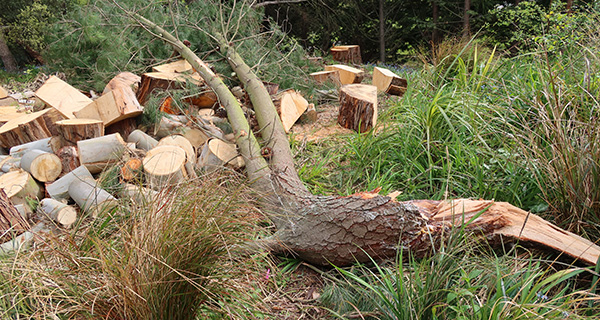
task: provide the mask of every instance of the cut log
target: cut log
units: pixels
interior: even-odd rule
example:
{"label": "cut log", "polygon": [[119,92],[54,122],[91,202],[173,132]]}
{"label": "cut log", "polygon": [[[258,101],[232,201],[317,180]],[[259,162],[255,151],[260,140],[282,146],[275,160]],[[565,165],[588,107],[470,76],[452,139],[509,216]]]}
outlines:
{"label": "cut log", "polygon": [[235,169],[243,168],[244,164],[243,158],[239,155],[235,144],[228,143],[218,139],[210,139],[204,146],[198,159],[198,166],[208,171],[212,171],[225,166],[231,167]]}
{"label": "cut log", "polygon": [[11,202],[9,198],[4,190],[0,189],[0,241],[4,242],[24,232],[30,228],[29,224],[27,222],[20,214]]}
{"label": "cut log", "polygon": [[31,150],[39,150],[47,152],[55,152],[62,147],[62,143],[60,139],[56,137],[50,137],[15,146],[10,149],[9,154],[14,157],[18,157],[19,158],[23,156],[23,154]]}
{"label": "cut log", "polygon": [[42,197],[42,190],[38,184],[29,173],[21,169],[11,171],[1,176],[0,177],[0,189],[3,189],[11,200],[13,204],[26,204],[28,199],[37,199]]}
{"label": "cut log", "polygon": [[330,50],[333,60],[351,64],[358,64],[358,65],[362,64],[362,60],[360,51],[360,47],[357,45],[345,45],[341,46],[333,46]]}
{"label": "cut log", "polygon": [[73,113],[78,119],[93,119],[100,120],[107,126],[128,118],[136,117],[142,114],[143,109],[139,103],[133,90],[129,87],[124,87],[120,88],[115,88],[111,91],[108,92],[81,109]]}
{"label": "cut log", "polygon": [[0,161],[0,169],[1,171],[6,173],[12,171],[12,170],[20,168],[21,157],[4,156],[3,157]]}
{"label": "cut log", "polygon": [[56,123],[59,134],[67,144],[75,145],[78,141],[104,136],[104,124],[101,120],[93,119],[67,119],[65,120],[57,121]]}
{"label": "cut log", "polygon": [[186,161],[186,151],[180,147],[171,145],[162,145],[149,150],[143,161],[143,169],[149,182],[150,187],[154,189],[159,190],[169,185],[176,184],[183,181],[188,178],[187,172],[185,167]]}
{"label": "cut log", "polygon": [[196,150],[198,149],[208,141],[209,137],[201,130],[187,127],[184,127],[180,129],[180,133],[183,137],[187,139]]}
{"label": "cut log", "polygon": [[377,89],[375,86],[362,84],[347,85],[342,87],[340,93],[340,104],[338,118],[338,123],[343,127],[362,133],[366,132],[376,125],[377,117],[378,113],[377,108]]}
{"label": "cut log", "polygon": [[401,78],[391,71],[385,68],[375,67],[373,73],[373,85],[375,85],[379,91],[387,93],[393,95],[402,96],[406,90],[407,86],[407,82],[406,79]]}
{"label": "cut log", "polygon": [[154,72],[161,73],[190,73],[194,72],[192,67],[186,60],[182,59],[183,60],[179,60],[169,63],[163,64],[156,66],[152,67],[152,71]]}
{"label": "cut log", "polygon": [[57,155],[39,150],[30,150],[21,157],[20,167],[31,174],[35,179],[41,182],[52,182],[58,178],[62,171],[62,166],[60,158]]}
{"label": "cut log", "polygon": [[184,98],[183,100],[184,102],[199,108],[214,108],[218,101],[216,94],[212,90],[208,89],[192,97]]}
{"label": "cut log", "polygon": [[57,77],[52,75],[36,92],[35,95],[46,104],[55,109],[62,114],[64,118],[72,119],[76,118],[74,112],[78,111],[90,104],[92,100],[79,91]]}
{"label": "cut log", "polygon": [[127,183],[122,188],[120,196],[127,199],[128,198],[133,202],[138,205],[144,206],[155,201],[159,199],[160,193],[154,190],[150,189],[137,185]]}
{"label": "cut log", "polygon": [[[22,116],[26,114],[24,112],[20,112],[17,108],[18,104],[18,101],[14,100],[16,101],[12,104],[14,105],[0,103],[0,126],[11,120]],[[0,101],[9,100],[13,98],[7,98],[5,99],[1,99]]]}
{"label": "cut log", "polygon": [[135,94],[139,88],[139,86],[142,78],[130,72],[121,72],[116,76],[108,82],[103,91],[102,94],[103,95],[107,93],[116,89],[125,88],[129,87]]}
{"label": "cut log", "polygon": [[150,136],[144,132],[140,130],[135,130],[127,137],[127,142],[131,142],[135,143],[137,148],[147,151],[157,146],[158,145],[158,141]]}
{"label": "cut log", "polygon": [[187,81],[200,86],[202,82],[201,78],[196,74],[188,75],[179,73],[155,72],[144,74],[141,79],[141,84],[137,94],[137,98],[140,104],[144,105],[153,91],[158,90],[181,89]]}
{"label": "cut log", "polygon": [[128,118],[130,119],[125,119],[117,122],[105,127],[105,135],[113,134],[118,133],[125,139],[127,139],[130,133],[137,129],[137,122],[135,118]]}
{"label": "cut log", "polygon": [[59,223],[65,227],[69,227],[76,221],[77,217],[77,213],[76,209],[68,205],[54,199],[49,198],[45,198],[40,201],[39,205],[39,209],[44,213],[51,219]]}
{"label": "cut log", "polygon": [[78,205],[84,213],[89,214],[95,219],[101,213],[110,210],[118,205],[117,199],[103,189],[99,187],[98,183],[93,179],[87,178],[81,179],[74,179],[69,187],[69,195]]}
{"label": "cut log", "polygon": [[125,143],[120,134],[116,133],[100,137],[86,140],[82,140],[77,142],[79,157],[80,155],[80,163],[86,166],[91,173],[95,174],[100,172],[108,166],[114,164],[120,160],[127,148]]}
{"label": "cut log", "polygon": [[142,162],[141,160],[136,158],[132,158],[125,162],[123,166],[120,171],[122,179],[126,181],[130,181],[135,180],[139,178],[142,172]]}
{"label": "cut log", "polygon": [[306,110],[308,106],[308,102],[298,93],[295,90],[291,89],[279,93],[274,97],[273,102],[278,112],[284,128],[285,132],[288,133],[291,128],[300,117]]}
{"label": "cut log", "polygon": [[339,73],[340,81],[342,85],[358,83],[362,82],[364,75],[364,71],[356,68],[344,65],[337,64],[337,65],[324,66],[326,71],[338,71]]}
{"label": "cut log", "polygon": [[59,158],[62,166],[62,170],[60,175],[61,177],[74,170],[80,166],[79,156],[78,152],[77,147],[73,146],[66,146],[58,150],[56,154]]}
{"label": "cut log", "polygon": [[0,128],[0,142],[2,147],[7,148],[50,137],[59,134],[54,123],[65,118],[55,109],[50,108],[29,114],[24,115],[18,118],[9,121]]}
{"label": "cut log", "polygon": [[168,145],[177,146],[183,149],[186,153],[186,160],[192,164],[196,164],[196,154],[195,150],[190,141],[181,135],[171,135],[161,139],[158,144],[158,146],[164,145]]}
{"label": "cut log", "polygon": [[327,82],[330,81],[337,85],[341,85],[340,74],[338,70],[332,70],[328,71],[322,71],[311,73],[310,75],[317,83],[322,84]]}
{"label": "cut log", "polygon": [[74,180],[93,179],[92,175],[89,171],[86,166],[80,166],[65,175],[51,184],[47,185],[46,190],[50,197],[54,199],[61,200],[69,198],[69,187]]}

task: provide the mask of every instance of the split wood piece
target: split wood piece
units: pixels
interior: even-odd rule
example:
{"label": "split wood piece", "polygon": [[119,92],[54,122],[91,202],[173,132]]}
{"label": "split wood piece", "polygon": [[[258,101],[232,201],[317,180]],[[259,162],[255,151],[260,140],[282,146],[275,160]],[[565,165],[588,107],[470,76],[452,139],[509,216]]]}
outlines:
{"label": "split wood piece", "polygon": [[340,74],[338,70],[331,70],[327,71],[322,71],[311,73],[310,75],[317,83],[322,84],[327,82],[330,81],[337,85],[341,85]]}
{"label": "split wood piece", "polygon": [[179,73],[159,72],[153,72],[142,75],[140,88],[137,94],[137,98],[141,106],[145,104],[153,91],[158,90],[181,89],[187,81],[198,86],[202,84],[202,80],[197,74],[187,75]]}
{"label": "split wood piece", "polygon": [[24,153],[25,153],[31,150],[39,150],[47,152],[52,152],[54,153],[60,149],[63,145],[61,139],[55,136],[34,141],[20,145],[14,146],[10,149],[9,154],[14,157],[22,157]]}
{"label": "split wood piece", "polygon": [[82,165],[73,170],[51,184],[46,186],[46,190],[49,196],[53,198],[58,200],[69,199],[69,187],[73,181],[78,180],[89,179],[93,179],[92,175],[87,168],[87,167]]}
{"label": "split wood piece", "polygon": [[[16,106],[13,106],[9,104],[8,106],[3,106],[3,104],[0,104],[0,126],[13,119],[23,116],[26,113],[22,112],[19,112]],[[15,100],[16,105],[18,106],[18,101]],[[8,99],[13,99],[11,98],[5,98]]]}
{"label": "split wood piece", "polygon": [[130,72],[121,72],[107,83],[102,93],[103,95],[109,92],[119,88],[129,87],[135,94],[139,88],[139,86],[141,81],[141,77]]}
{"label": "split wood piece", "polygon": [[239,155],[235,144],[228,143],[218,139],[210,139],[204,146],[198,159],[198,167],[201,167],[209,171],[212,171],[224,166],[224,165],[236,169],[242,168],[244,165],[244,159]]}
{"label": "split wood piece", "polygon": [[181,135],[171,135],[161,139],[158,144],[158,146],[167,145],[177,146],[183,149],[186,153],[186,158],[188,163],[195,164],[196,162],[196,154],[195,150],[190,141]]}
{"label": "split wood piece", "polygon": [[16,209],[4,190],[0,189],[0,241],[4,242],[24,232],[30,228],[29,224],[27,222]]}
{"label": "split wood piece", "polygon": [[218,99],[215,93],[211,89],[207,89],[192,97],[184,98],[183,100],[184,102],[199,108],[212,108],[218,103]]}
{"label": "split wood piece", "polygon": [[209,137],[201,130],[193,128],[185,127],[184,127],[180,129],[180,134],[190,142],[192,146],[196,149],[198,149],[208,141]]}
{"label": "split wood piece", "polygon": [[406,79],[401,78],[391,71],[385,68],[375,67],[373,73],[373,85],[375,85],[379,91],[387,93],[393,95],[402,96],[405,92],[407,88],[407,83]]}
{"label": "split wood piece", "polygon": [[282,92],[276,95],[273,100],[275,106],[279,115],[285,131],[287,134],[291,128],[300,117],[306,110],[308,106],[308,102],[298,93],[295,90],[291,89]]}
{"label": "split wood piece", "polygon": [[61,177],[74,170],[80,166],[79,156],[78,152],[77,147],[73,146],[66,146],[58,150],[56,154],[59,158],[61,162],[62,166],[62,170],[60,175]]}
{"label": "split wood piece", "polygon": [[163,64],[156,66],[152,67],[152,71],[154,72],[167,73],[192,73],[193,69],[191,65],[184,59],[176,61],[169,63]]}
{"label": "split wood piece", "polygon": [[143,108],[138,101],[134,92],[130,87],[124,87],[120,88],[116,88],[108,92],[78,111],[74,112],[75,116],[80,119],[92,119],[101,120],[105,126],[108,126],[125,119],[136,117],[142,114]]}
{"label": "split wood piece", "polygon": [[1,86],[0,87],[0,99],[2,99],[8,97],[8,91]]}
{"label": "split wood piece", "polygon": [[63,138],[66,143],[74,145],[81,140],[85,140],[103,136],[104,134],[104,124],[102,120],[94,119],[67,119],[65,120],[57,121],[56,124],[59,134]]}
{"label": "split wood piece", "polygon": [[143,161],[143,169],[148,179],[150,187],[157,190],[160,190],[166,186],[181,182],[188,178],[185,166],[186,162],[186,151],[180,147],[171,145],[161,145],[149,150]]}
{"label": "split wood piece", "polygon": [[81,110],[92,102],[92,100],[76,89],[55,76],[52,76],[36,91],[35,95],[46,104],[60,112],[65,118],[72,119],[76,118],[74,112]]}
{"label": "split wood piece", "polygon": [[[487,235],[493,238],[498,237],[503,239],[492,239],[496,240],[503,240],[512,239],[527,243],[541,245],[564,253],[585,263],[595,265],[600,255],[600,248],[590,241],[556,226],[536,215],[523,210],[505,202],[496,202],[488,200],[477,200],[459,199],[450,201],[437,201],[425,200],[409,201],[415,205],[434,221],[445,222],[458,227],[464,223],[471,221],[466,229],[481,230]],[[487,233],[485,230],[494,230]]]}
{"label": "split wood piece", "polygon": [[174,117],[170,116],[163,116],[156,129],[155,134],[156,138],[162,138],[172,134],[176,134],[180,132],[182,128],[186,127],[186,124],[179,121]]}
{"label": "split wood piece", "polygon": [[6,242],[0,244],[0,253],[7,254],[12,252],[16,252],[24,249],[28,246],[34,241],[35,237],[42,233],[46,233],[50,231],[42,221],[28,230],[13,239]]}
{"label": "split wood piece", "polygon": [[122,179],[126,181],[130,181],[135,180],[139,178],[142,171],[142,162],[141,160],[136,158],[132,158],[127,161],[126,162],[120,170]]}
{"label": "split wood piece", "polygon": [[81,164],[86,166],[91,173],[95,174],[100,172],[108,166],[116,163],[121,159],[127,147],[125,142],[119,133],[113,134],[91,139],[78,141],[77,143],[79,154]]}
{"label": "split wood piece", "polygon": [[11,171],[1,176],[0,177],[0,189],[3,189],[11,200],[13,204],[26,204],[28,199],[37,199],[42,197],[42,191],[39,185],[28,172],[21,169]]}
{"label": "split wood piece", "polygon": [[374,85],[358,84],[345,85],[341,88],[339,100],[340,104],[338,118],[338,123],[343,127],[362,133],[366,132],[376,125],[377,117],[378,113],[377,108],[377,89]]}
{"label": "split wood piece", "polygon": [[49,198],[45,198],[40,201],[39,206],[40,210],[44,213],[51,219],[59,223],[65,227],[69,227],[76,221],[77,217],[77,213],[76,209],[68,205],[54,199]]}
{"label": "split wood piece", "polygon": [[324,66],[326,71],[338,71],[339,73],[340,81],[342,85],[357,83],[359,83],[363,80],[364,76],[364,71],[356,68],[344,65],[337,64],[337,65]]}
{"label": "split wood piece", "polygon": [[0,143],[2,147],[7,148],[50,137],[58,133],[55,124],[58,121],[65,118],[55,109],[51,108],[24,115],[18,118],[9,121],[0,128]]}
{"label": "split wood piece", "polygon": [[142,206],[153,202],[159,199],[160,193],[154,190],[146,188],[142,186],[126,183],[122,188],[120,196],[125,198],[129,198],[133,202],[138,205]]}
{"label": "split wood piece", "polygon": [[85,178],[81,179],[74,179],[70,185],[68,190],[70,196],[78,205],[84,213],[89,214],[94,218],[98,217],[99,214],[105,211],[112,209],[118,205],[117,199],[103,189],[99,187],[98,183],[93,179],[89,178]]}
{"label": "split wood piece", "polygon": [[135,143],[137,148],[147,151],[157,146],[158,145],[158,141],[149,135],[142,131],[136,129],[128,136],[127,141],[127,142],[131,142]]}
{"label": "split wood piece", "polygon": [[130,133],[137,129],[137,122],[135,118],[128,118],[130,119],[125,119],[105,127],[105,135],[113,134],[118,133],[125,139],[127,139]]}
{"label": "split wood piece", "polygon": [[356,45],[345,45],[341,46],[335,46],[330,49],[331,54],[333,58],[333,60],[352,64],[362,64],[362,60],[360,50],[360,46]]}
{"label": "split wood piece", "polygon": [[41,182],[53,182],[58,178],[62,171],[62,166],[60,158],[57,155],[39,150],[31,150],[24,154],[22,158],[21,157],[20,167],[31,174],[35,179]]}
{"label": "split wood piece", "polygon": [[15,169],[21,168],[20,167],[21,158],[19,157],[6,156],[1,160],[0,161],[0,170],[3,172],[7,173]]}

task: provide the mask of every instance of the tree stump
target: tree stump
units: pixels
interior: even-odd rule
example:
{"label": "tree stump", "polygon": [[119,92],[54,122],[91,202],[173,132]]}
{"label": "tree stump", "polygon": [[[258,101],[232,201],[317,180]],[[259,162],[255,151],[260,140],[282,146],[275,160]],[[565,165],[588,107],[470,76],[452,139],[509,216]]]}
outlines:
{"label": "tree stump", "polygon": [[127,148],[125,142],[119,133],[113,134],[91,139],[78,141],[77,143],[79,154],[81,164],[86,166],[91,173],[93,174],[101,172],[104,168],[119,161]]}
{"label": "tree stump", "polygon": [[56,123],[59,134],[63,138],[65,142],[72,145],[76,145],[78,141],[90,139],[103,136],[104,134],[104,125],[101,120],[93,119],[67,119],[65,120],[57,121]]}
{"label": "tree stump", "polygon": [[360,52],[360,47],[357,45],[345,45],[341,46],[335,46],[330,49],[330,52],[333,58],[333,60],[351,64],[362,64],[362,60]]}
{"label": "tree stump", "polygon": [[2,147],[7,148],[51,137],[54,135],[59,134],[54,123],[65,118],[56,109],[50,108],[22,116],[11,120],[4,124],[0,129],[0,143]]}
{"label": "tree stump", "polygon": [[103,189],[100,188],[95,180],[90,178],[85,178],[81,179],[74,179],[69,187],[68,192],[71,198],[76,202],[83,212],[90,214],[94,219],[103,211],[112,209],[118,205],[117,199]]}
{"label": "tree stump", "polygon": [[45,198],[40,201],[39,206],[40,210],[46,214],[49,218],[57,222],[66,227],[70,226],[76,221],[77,217],[77,213],[76,209],[68,205],[54,199],[49,198]]}
{"label": "tree stump", "polygon": [[338,71],[339,73],[340,81],[342,85],[358,83],[362,82],[364,75],[364,71],[356,68],[344,65],[337,64],[337,65],[324,66],[326,71]]}
{"label": "tree stump", "polygon": [[9,240],[15,236],[20,234],[31,228],[27,222],[21,215],[13,205],[10,200],[5,191],[0,188],[0,241],[4,242]]}
{"label": "tree stump", "polygon": [[308,106],[308,102],[298,93],[294,89],[290,89],[279,93],[273,98],[273,102],[278,112],[285,131],[287,133],[295,123],[306,110]]}
{"label": "tree stump", "polygon": [[376,125],[377,117],[377,89],[375,86],[362,84],[345,85],[341,88],[339,100],[340,100],[340,105],[338,119],[338,123],[343,127],[348,128],[363,133],[369,130]]}
{"label": "tree stump", "polygon": [[38,184],[29,173],[21,169],[11,171],[1,176],[0,177],[0,189],[4,190],[6,194],[13,204],[26,204],[28,198],[33,199],[41,198],[42,194],[42,190]]}
{"label": "tree stump", "polygon": [[159,190],[165,186],[178,183],[188,178],[185,166],[187,156],[185,150],[180,147],[171,145],[161,145],[149,150],[143,161],[143,169],[146,175],[151,188]]}
{"label": "tree stump", "polygon": [[405,92],[407,87],[407,83],[406,79],[401,78],[391,71],[385,68],[375,67],[373,73],[373,85],[376,86],[378,90],[392,95],[402,96]]}
{"label": "tree stump", "polygon": [[62,171],[62,164],[60,159],[57,155],[39,150],[31,150],[24,154],[22,158],[21,157],[20,167],[28,172],[37,180],[41,182],[52,182],[58,178]]}
{"label": "tree stump", "polygon": [[192,67],[185,59],[181,59],[176,61],[152,67],[152,71],[154,72],[161,73],[190,73],[194,72]]}

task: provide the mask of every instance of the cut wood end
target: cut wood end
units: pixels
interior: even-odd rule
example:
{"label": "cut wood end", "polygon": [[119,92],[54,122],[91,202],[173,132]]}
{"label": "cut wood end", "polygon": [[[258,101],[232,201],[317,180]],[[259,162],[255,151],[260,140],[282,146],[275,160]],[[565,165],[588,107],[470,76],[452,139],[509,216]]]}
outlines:
{"label": "cut wood end", "polygon": [[62,171],[62,164],[60,159],[57,155],[49,153],[45,153],[36,157],[32,162],[30,167],[32,176],[39,181],[44,182],[52,182],[57,179]]}
{"label": "cut wood end", "polygon": [[149,150],[143,161],[143,168],[146,173],[157,176],[167,176],[172,175],[182,170],[183,170],[186,160],[187,154],[181,147],[170,145],[161,145]]}
{"label": "cut wood end", "polygon": [[130,160],[125,163],[125,164],[121,169],[121,174],[122,178],[126,181],[130,181],[136,179],[134,178],[138,177],[142,169],[142,161],[139,159],[135,158]]}

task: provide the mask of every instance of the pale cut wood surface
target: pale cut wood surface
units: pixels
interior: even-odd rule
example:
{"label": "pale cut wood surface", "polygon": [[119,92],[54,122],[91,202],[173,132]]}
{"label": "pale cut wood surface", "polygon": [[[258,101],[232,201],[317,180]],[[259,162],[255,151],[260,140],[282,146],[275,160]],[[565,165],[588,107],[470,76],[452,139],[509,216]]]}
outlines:
{"label": "pale cut wood surface", "polygon": [[232,167],[235,169],[241,168],[245,165],[243,159],[239,154],[235,144],[225,142],[219,139],[210,139],[204,146],[198,159],[198,166],[203,167],[208,170],[214,170],[225,165]]}
{"label": "pale cut wood surface", "polygon": [[152,71],[154,72],[169,73],[190,73],[194,72],[192,67],[186,60],[182,59],[182,60],[175,61],[170,63],[163,64],[156,66],[152,67]]}
{"label": "pale cut wood surface", "polygon": [[183,149],[186,153],[186,160],[192,164],[196,164],[196,153],[194,148],[190,141],[181,135],[171,135],[161,139],[158,144],[158,146],[167,145],[177,146]]}
{"label": "pale cut wood surface", "polygon": [[391,94],[396,95],[402,96],[406,90],[407,86],[407,80],[403,79],[391,71],[385,68],[375,67],[373,73],[373,85],[375,85],[379,91]]}
{"label": "pale cut wood surface", "polygon": [[40,200],[39,207],[48,217],[66,227],[70,226],[76,221],[77,217],[77,213],[76,209],[68,205],[54,199],[48,198]]}
{"label": "pale cut wood surface", "polygon": [[274,104],[278,112],[285,131],[287,134],[291,128],[305,111],[308,107],[308,101],[302,97],[299,93],[292,89],[287,90],[277,94],[274,99]]}
{"label": "pale cut wood surface", "polygon": [[51,76],[35,93],[38,98],[48,105],[56,109],[65,117],[71,119],[77,118],[73,113],[80,110],[92,102],[92,100],[76,89],[55,76]]}
{"label": "pale cut wood surface", "polygon": [[320,84],[330,81],[338,85],[341,85],[340,74],[338,70],[332,70],[328,71],[324,71],[314,72],[309,75],[316,81],[316,82]]}
{"label": "pale cut wood surface", "polygon": [[34,199],[41,198],[42,194],[42,190],[38,184],[29,173],[21,169],[8,172],[0,177],[0,189],[4,189],[7,195],[11,200],[13,204],[25,204],[27,198]]}
{"label": "pale cut wood surface", "polygon": [[168,145],[160,145],[148,151],[143,161],[143,169],[153,189],[160,189],[164,186],[181,182],[188,177],[185,167],[187,154],[180,146]]}
{"label": "pale cut wood surface", "polygon": [[364,75],[364,71],[356,68],[339,64],[333,65],[325,66],[325,71],[333,71],[338,70],[340,77],[340,81],[342,85],[357,83],[363,82]]}
{"label": "pale cut wood surface", "polygon": [[28,172],[37,180],[43,182],[52,182],[58,178],[62,171],[62,164],[60,159],[57,155],[43,151],[34,149],[29,151],[22,156],[20,164],[21,168]]}

